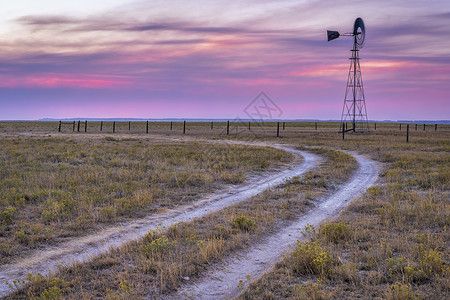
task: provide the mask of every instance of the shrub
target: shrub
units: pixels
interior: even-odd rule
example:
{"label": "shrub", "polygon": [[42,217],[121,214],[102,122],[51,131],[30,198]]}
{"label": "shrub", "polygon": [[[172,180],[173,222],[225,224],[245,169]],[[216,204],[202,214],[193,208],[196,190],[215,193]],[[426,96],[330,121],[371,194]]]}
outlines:
{"label": "shrub", "polygon": [[304,227],[304,230],[301,231],[301,234],[310,241],[313,241],[317,239],[317,233],[315,228],[314,225],[310,224],[309,224]]}
{"label": "shrub", "polygon": [[163,253],[170,249],[171,248],[176,244],[176,241],[169,242],[168,237],[164,235],[159,238],[157,238],[152,241],[148,244],[144,244],[140,246],[140,251],[144,254],[148,255],[158,253]]}
{"label": "shrub", "polygon": [[23,230],[19,230],[14,233],[14,238],[18,241],[23,244],[28,244],[28,237],[27,233]]}
{"label": "shrub", "polygon": [[304,275],[307,274],[314,274],[324,276],[331,274],[333,266],[333,260],[331,256],[327,251],[327,250],[321,247],[318,242],[305,242],[297,241],[296,247],[292,253],[292,270],[296,273]]}
{"label": "shrub", "polygon": [[415,299],[414,295],[410,286],[409,285],[405,285],[398,282],[394,284],[389,286],[389,287],[387,291],[387,296],[386,298],[390,300],[410,300]]}
{"label": "shrub", "polygon": [[42,213],[42,217],[44,221],[48,222],[53,221],[57,221],[66,220],[70,218],[75,211],[77,205],[77,201],[72,198],[70,194],[68,194],[63,197],[57,197],[57,199],[48,199],[45,203],[45,208]]}
{"label": "shrub", "polygon": [[49,283],[49,285],[48,289],[45,289],[41,294],[41,299],[47,300],[56,299],[61,299],[65,290],[69,287],[70,283],[64,280],[57,277],[52,279]]}
{"label": "shrub", "polygon": [[341,241],[344,240],[349,240],[352,236],[352,232],[350,227],[346,224],[342,222],[338,222],[340,223],[335,223],[321,224],[319,228],[319,234],[323,235],[327,241],[332,242],[336,244]]}
{"label": "shrub", "polygon": [[445,266],[441,258],[440,252],[436,250],[438,249],[426,249],[428,250],[423,251],[422,256],[419,260],[419,264],[421,268],[425,273],[429,275],[434,274],[442,274],[443,270],[444,270]]}
{"label": "shrub", "polygon": [[234,228],[240,229],[242,231],[250,231],[254,230],[256,226],[256,222],[252,219],[245,216],[238,216],[240,217],[236,217],[231,223],[231,226]]}
{"label": "shrub", "polygon": [[3,225],[10,225],[17,214],[16,208],[9,206],[7,208],[3,209],[0,213],[0,224]]}

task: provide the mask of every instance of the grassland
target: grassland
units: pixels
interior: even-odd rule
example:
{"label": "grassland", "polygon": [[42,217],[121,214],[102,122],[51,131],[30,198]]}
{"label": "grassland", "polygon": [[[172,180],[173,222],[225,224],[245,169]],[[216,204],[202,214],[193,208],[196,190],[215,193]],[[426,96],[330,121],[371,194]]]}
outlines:
{"label": "grassland", "polygon": [[[450,128],[441,125],[437,131],[429,127],[424,131],[420,125],[417,131],[410,129],[410,143],[406,143],[405,130],[400,131],[397,124],[385,124],[367,134],[348,134],[344,141],[333,127],[319,125],[319,129],[309,126],[288,127],[281,133],[282,139],[275,139],[273,127],[265,126],[253,131],[240,129],[226,137],[222,128],[210,129],[208,124],[200,125],[186,133],[193,136],[217,139],[252,139],[290,143],[303,148],[319,147],[328,158],[328,166],[316,174],[292,181],[283,186],[263,194],[237,206],[228,208],[226,213],[211,215],[197,221],[150,233],[142,240],[96,258],[91,262],[61,269],[60,273],[50,276],[31,274],[28,279],[28,285],[12,294],[10,298],[42,297],[91,298],[108,297],[112,299],[151,297],[174,290],[185,277],[199,276],[207,266],[226,257],[227,253],[247,247],[269,232],[274,232],[292,217],[301,213],[320,195],[350,175],[352,161],[329,168],[334,160],[329,148],[357,151],[381,162],[384,167],[379,185],[370,189],[335,220],[316,228],[303,229],[309,241],[302,242],[271,271],[244,291],[242,299],[330,299],[371,298],[394,299],[444,299],[449,297],[449,236]],[[162,124],[159,133],[165,135],[177,135],[181,132],[171,132]]]}
{"label": "grassland", "polygon": [[297,218],[325,193],[333,190],[335,186],[347,179],[356,165],[355,160],[343,152],[319,148],[312,150],[323,155],[327,159],[318,169],[309,172],[302,178],[296,177],[285,183],[250,199],[189,223],[183,223],[149,232],[142,240],[131,243],[95,258],[92,262],[84,263],[71,267],[62,267],[55,276],[44,276],[36,275],[28,277],[30,285],[10,296],[14,298],[41,297],[52,291],[71,299],[84,298],[88,299],[97,297],[106,298],[122,297],[137,298],[158,297],[173,291],[187,278],[191,280],[199,276],[211,265],[225,259],[230,253],[247,248],[259,240],[285,226]]}
{"label": "grassland", "polygon": [[0,140],[0,231],[0,262],[4,264],[16,256],[23,254],[31,249],[41,247],[121,221],[132,218],[137,218],[197,199],[202,194],[216,190],[225,184],[235,184],[242,183],[250,172],[261,172],[282,165],[291,159],[291,155],[280,150],[238,145],[211,145],[207,146],[197,143],[175,143],[151,141],[147,139],[123,138],[108,136],[89,136],[81,139],[74,136],[53,136],[3,136]]}
{"label": "grassland", "polygon": [[382,183],[370,189],[335,220],[316,228],[307,228],[303,231],[310,239],[305,242],[299,242],[294,250],[280,262],[273,270],[251,285],[241,298],[246,299],[352,299],[356,298],[371,299],[447,299],[450,294],[449,277],[450,273],[449,236],[450,138],[449,132],[415,132],[414,142],[407,144],[395,129],[381,131],[367,135],[351,135],[349,141],[337,141],[331,142],[323,136],[305,142],[355,150],[366,153],[384,163],[385,167],[382,176]]}

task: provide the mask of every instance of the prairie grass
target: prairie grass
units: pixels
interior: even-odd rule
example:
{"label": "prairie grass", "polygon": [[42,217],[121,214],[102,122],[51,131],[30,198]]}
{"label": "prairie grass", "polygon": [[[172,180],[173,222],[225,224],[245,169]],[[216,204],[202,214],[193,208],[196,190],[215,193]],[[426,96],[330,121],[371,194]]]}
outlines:
{"label": "prairie grass", "polygon": [[[410,128],[410,144],[406,143],[405,130],[400,131],[397,124],[377,124],[377,130],[366,134],[347,134],[344,141],[337,131],[338,124],[319,124],[317,131],[312,124],[286,124],[286,130],[280,131],[282,138],[275,138],[276,123],[246,130],[244,124],[232,124],[229,137],[224,134],[225,123],[215,124],[212,131],[207,124],[188,127],[186,135],[214,139],[253,140],[295,144],[302,148],[313,146],[356,151],[384,163],[379,185],[369,189],[336,219],[316,228],[310,228],[303,230],[309,239],[295,250],[316,249],[308,263],[313,265],[323,257],[322,267],[309,272],[307,268],[293,270],[295,256],[288,255],[270,272],[251,284],[241,297],[249,299],[341,299],[363,298],[402,299],[449,299],[449,210],[450,130],[448,125],[440,125],[437,131],[427,126],[425,132],[420,125],[417,131]],[[43,297],[52,293],[67,298],[107,298],[111,299],[130,298],[155,298],[176,288],[184,279],[199,276],[207,266],[226,257],[228,253],[246,247],[297,217],[316,199],[347,178],[352,168],[332,168],[321,168],[322,176],[317,176],[315,171],[262,194],[240,205],[249,209],[242,209],[234,206],[219,214],[214,214],[188,224],[184,223],[168,229],[162,229],[140,241],[95,258],[91,262],[70,267],[62,267],[60,272],[51,276],[30,275],[27,285],[8,297],[12,299]],[[162,135],[181,135],[181,124],[175,124],[172,133],[164,123],[154,127],[155,132]],[[7,223],[16,218],[18,211],[11,207],[2,211],[1,218]],[[252,230],[245,230],[231,224],[240,217],[240,223],[247,219]],[[144,139],[140,126],[128,136],[133,139]],[[0,131],[7,132],[10,128],[5,129],[2,122]],[[22,238],[22,232],[17,232],[17,240]],[[46,132],[56,132],[56,124],[53,129]],[[75,139],[78,135],[68,135]]]}
{"label": "prairie grass", "polygon": [[281,166],[291,160],[291,155],[283,151],[271,148],[252,147],[240,145],[204,145],[197,143],[159,143],[140,138],[123,138],[108,136],[77,138],[73,136],[59,136],[55,137],[41,136],[32,137],[20,135],[0,137],[0,236],[0,263],[5,263],[31,249],[57,242],[61,239],[82,234],[99,227],[131,218],[137,218],[195,200],[202,194],[216,190],[225,184],[241,184],[251,172],[262,172]]}
{"label": "prairie grass", "polygon": [[391,127],[380,132],[372,132],[367,135],[350,135],[347,141],[339,141],[326,134],[317,137],[312,141],[310,136],[306,143],[326,145],[367,153],[384,163],[380,185],[369,188],[359,199],[355,201],[336,219],[322,225],[318,229],[304,228],[308,239],[303,242],[298,242],[297,247],[277,264],[275,268],[260,279],[250,284],[249,288],[241,295],[241,299],[385,299],[448,299],[450,295],[449,277],[450,273],[449,238],[450,209],[449,204],[450,160],[450,132],[413,132],[416,136],[414,141],[408,144],[399,138],[398,132]]}
{"label": "prairie grass", "polygon": [[[247,200],[188,223],[181,223],[149,232],[142,240],[133,242],[95,258],[92,262],[85,263],[63,268],[55,275],[46,277],[48,281],[35,284],[31,282],[11,295],[10,298],[35,297],[52,288],[49,282],[55,278],[71,283],[62,293],[67,298],[106,298],[112,295],[124,295],[119,283],[125,281],[131,284],[130,293],[126,297],[139,298],[156,298],[176,290],[183,281],[192,280],[201,275],[210,265],[222,261],[233,252],[250,247],[259,240],[289,224],[312,205],[320,196],[334,188],[338,182],[346,180],[355,166],[355,161],[346,154],[337,153],[335,150],[315,149],[324,155],[325,160],[321,166],[301,178],[296,177],[275,188],[266,191]],[[345,174],[338,178],[333,174]]]}

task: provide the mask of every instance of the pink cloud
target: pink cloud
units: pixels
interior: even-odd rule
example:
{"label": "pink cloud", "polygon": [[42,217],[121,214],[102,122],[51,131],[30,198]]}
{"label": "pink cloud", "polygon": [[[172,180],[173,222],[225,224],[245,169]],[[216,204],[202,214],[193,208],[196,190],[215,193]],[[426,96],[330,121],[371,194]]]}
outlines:
{"label": "pink cloud", "polygon": [[102,75],[92,74],[82,74],[78,76],[74,75],[49,73],[35,76],[12,77],[6,75],[0,76],[0,87],[6,87],[10,88],[15,87],[26,87],[24,88],[35,87],[49,88],[66,87],[87,88],[91,89],[100,88],[118,88],[132,84],[129,77],[123,76]]}

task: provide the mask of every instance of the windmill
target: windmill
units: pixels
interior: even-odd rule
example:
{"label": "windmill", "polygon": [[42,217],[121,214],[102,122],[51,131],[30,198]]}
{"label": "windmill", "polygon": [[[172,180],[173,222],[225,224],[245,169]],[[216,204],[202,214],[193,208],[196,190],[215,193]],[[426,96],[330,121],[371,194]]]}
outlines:
{"label": "windmill", "polygon": [[[354,131],[352,132],[369,130],[365,100],[364,90],[360,66],[359,59],[359,50],[363,47],[365,38],[365,28],[363,20],[360,17],[355,20],[353,31],[352,33],[346,33],[341,35],[338,31],[333,31],[327,30],[328,41],[334,40],[342,36],[352,36],[354,40],[353,50],[351,48],[352,56],[350,59],[350,65],[342,113],[341,119],[341,131]],[[347,121],[351,121],[352,125],[349,129],[342,127]]]}

